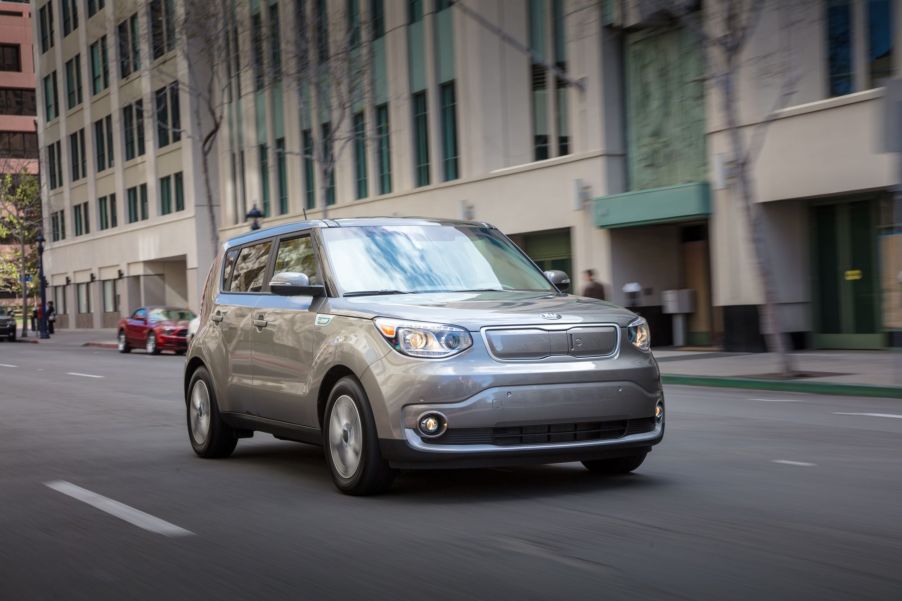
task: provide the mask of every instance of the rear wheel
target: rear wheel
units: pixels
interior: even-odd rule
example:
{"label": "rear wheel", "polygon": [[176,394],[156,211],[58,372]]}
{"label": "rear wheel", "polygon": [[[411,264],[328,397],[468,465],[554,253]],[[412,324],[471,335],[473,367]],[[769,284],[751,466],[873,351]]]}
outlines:
{"label": "rear wheel", "polygon": [[614,475],[619,474],[627,474],[637,469],[644,461],[647,455],[647,451],[639,454],[608,459],[582,461],[583,465],[590,471],[594,473]]}
{"label": "rear wheel", "polygon": [[369,495],[385,491],[390,487],[396,473],[381,456],[375,422],[365,393],[357,380],[351,377],[345,377],[338,381],[331,391],[324,415],[324,429],[325,457],[330,469],[335,485],[341,492],[351,495]]}
{"label": "rear wheel", "polygon": [[147,337],[145,349],[148,354],[156,355],[160,354],[160,350],[157,344],[157,341],[154,333],[150,332]]}
{"label": "rear wheel", "polygon": [[17,334],[15,330],[12,330],[8,336],[8,340],[11,342],[16,342]]}
{"label": "rear wheel", "polygon": [[124,330],[120,330],[118,336],[118,351],[121,353],[130,353],[131,348],[128,342],[126,334]]}
{"label": "rear wheel", "polygon": [[189,386],[189,393],[187,401],[187,423],[189,438],[193,449],[196,454],[205,458],[221,458],[229,456],[234,450],[238,439],[235,431],[222,420],[209,374],[205,368],[200,367],[193,373]]}

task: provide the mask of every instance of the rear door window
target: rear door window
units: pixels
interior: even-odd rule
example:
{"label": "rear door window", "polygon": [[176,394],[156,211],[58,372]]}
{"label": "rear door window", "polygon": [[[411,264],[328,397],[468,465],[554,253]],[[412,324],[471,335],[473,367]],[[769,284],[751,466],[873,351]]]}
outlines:
{"label": "rear door window", "polygon": [[234,265],[229,282],[229,292],[262,292],[264,285],[264,279],[269,258],[272,242],[268,241],[242,248]]}
{"label": "rear door window", "polygon": [[310,236],[304,236],[280,241],[275,265],[274,274],[285,272],[295,272],[307,275],[311,284],[317,285],[322,283],[320,277],[313,245]]}
{"label": "rear door window", "polygon": [[221,288],[223,290],[229,290],[230,282],[233,270],[239,251],[239,249],[230,249],[226,254],[223,261],[222,283]]}

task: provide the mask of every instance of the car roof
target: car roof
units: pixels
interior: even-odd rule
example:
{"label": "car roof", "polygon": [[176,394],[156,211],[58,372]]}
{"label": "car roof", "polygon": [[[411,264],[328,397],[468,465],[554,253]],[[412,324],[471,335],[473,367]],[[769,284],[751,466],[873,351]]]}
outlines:
{"label": "car roof", "polygon": [[230,239],[223,245],[226,249],[251,242],[312,229],[349,227],[398,226],[407,225],[430,226],[452,225],[495,228],[490,224],[484,222],[439,218],[405,217],[359,217],[318,220],[308,220],[298,221],[245,233]]}

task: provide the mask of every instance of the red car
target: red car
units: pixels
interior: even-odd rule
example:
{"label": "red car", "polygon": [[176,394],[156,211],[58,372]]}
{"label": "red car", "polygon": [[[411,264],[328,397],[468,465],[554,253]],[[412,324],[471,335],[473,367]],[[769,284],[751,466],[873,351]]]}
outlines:
{"label": "red car", "polygon": [[121,353],[128,353],[134,348],[144,348],[148,354],[158,354],[164,350],[170,350],[182,355],[187,351],[188,341],[187,335],[189,323],[196,315],[188,309],[168,307],[141,307],[128,317],[121,319],[118,328],[118,348]]}

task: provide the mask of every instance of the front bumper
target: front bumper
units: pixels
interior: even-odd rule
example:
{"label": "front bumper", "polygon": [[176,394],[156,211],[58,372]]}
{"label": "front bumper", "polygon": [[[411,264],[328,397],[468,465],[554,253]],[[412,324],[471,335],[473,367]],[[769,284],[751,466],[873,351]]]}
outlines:
{"label": "front bumper", "polygon": [[162,350],[187,350],[188,342],[187,337],[183,336],[160,334],[157,338],[158,347]]}

